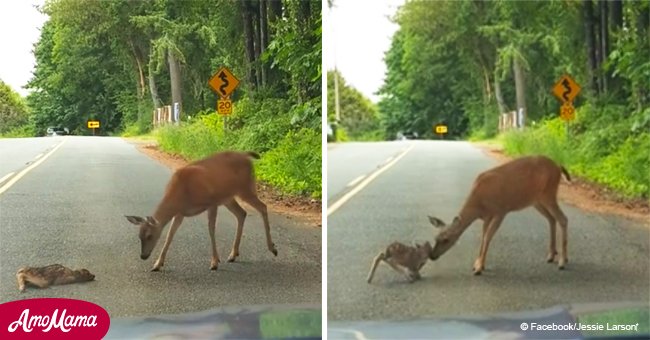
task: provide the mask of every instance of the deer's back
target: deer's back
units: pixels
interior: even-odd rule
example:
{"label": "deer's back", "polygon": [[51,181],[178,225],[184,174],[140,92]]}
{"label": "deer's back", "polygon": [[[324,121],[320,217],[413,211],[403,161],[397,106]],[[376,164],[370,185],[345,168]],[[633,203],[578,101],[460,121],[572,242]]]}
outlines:
{"label": "deer's back", "polygon": [[541,200],[555,197],[561,174],[561,169],[556,163],[544,156],[530,156],[517,159],[481,173],[476,180],[469,198],[466,204],[488,210],[505,212],[523,209]]}

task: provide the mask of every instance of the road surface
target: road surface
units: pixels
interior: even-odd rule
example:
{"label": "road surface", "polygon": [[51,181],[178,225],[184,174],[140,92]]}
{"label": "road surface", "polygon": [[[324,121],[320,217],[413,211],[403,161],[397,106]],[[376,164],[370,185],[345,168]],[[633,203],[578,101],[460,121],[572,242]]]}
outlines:
{"label": "road surface", "polygon": [[[532,208],[509,214],[492,241],[486,262],[486,269],[481,276],[472,276],[472,266],[478,251],[481,223],[477,221],[461,237],[455,246],[435,262],[429,262],[421,271],[423,280],[410,284],[386,265],[379,266],[372,285],[365,281],[373,257],[391,242],[433,241],[435,231],[428,222],[427,215],[433,215],[449,222],[460,209],[476,175],[498,163],[468,143],[444,141],[406,141],[387,143],[336,144],[328,148],[328,199],[329,207],[340,206],[334,213],[328,211],[327,238],[328,319],[338,321],[369,320],[390,320],[429,316],[462,316],[537,309],[568,303],[650,301],[650,232],[647,226],[616,217],[585,212],[561,203],[562,208],[569,219],[569,262],[566,270],[559,271],[556,264],[546,264],[545,259],[549,237],[547,221]],[[351,186],[343,187],[332,179],[357,178],[361,169],[373,169],[378,164],[395,161],[391,166],[378,169],[381,173],[370,181],[361,180]],[[373,161],[384,156],[385,161]],[[365,178],[374,177],[371,171]]]}
{"label": "road surface", "polygon": [[[156,315],[197,311],[225,306],[237,306],[315,303],[321,303],[321,230],[275,214],[270,214],[272,234],[280,255],[275,257],[266,249],[261,217],[251,208],[244,206],[248,213],[237,263],[220,263],[218,271],[209,271],[211,253],[206,214],[186,219],[174,238],[161,273],[148,272],[162,247],[164,235],[148,261],[140,260],[140,244],[136,227],[125,220],[124,215],[146,216],[154,211],[172,171],[136,150],[135,146],[119,138],[65,136],[67,137],[23,139],[0,139],[0,179],[13,171],[13,176],[0,182],[0,302],[39,297],[59,297],[83,299],[104,307],[112,317]],[[15,273],[20,266],[40,266],[54,263],[86,268],[96,275],[96,282],[27,290],[22,294],[17,291]],[[218,213],[217,244],[223,262],[228,255],[235,232],[235,219],[224,207]],[[31,166],[36,155],[41,162],[23,175],[23,171]]]}

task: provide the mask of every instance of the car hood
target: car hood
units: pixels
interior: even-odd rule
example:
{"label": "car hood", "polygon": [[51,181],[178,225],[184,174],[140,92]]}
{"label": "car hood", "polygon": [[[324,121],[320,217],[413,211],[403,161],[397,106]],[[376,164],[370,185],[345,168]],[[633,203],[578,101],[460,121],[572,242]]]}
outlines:
{"label": "car hood", "polygon": [[[333,339],[532,339],[583,339],[616,338],[645,339],[650,338],[650,308],[648,303],[624,302],[612,304],[579,304],[553,307],[539,310],[480,316],[437,318],[439,317],[400,320],[370,321],[349,322],[345,321],[328,321],[328,338]],[[636,330],[622,330],[616,325],[636,325]],[[575,329],[582,326],[583,330]]]}
{"label": "car hood", "polygon": [[321,324],[322,316],[320,305],[282,305],[277,306],[227,307],[198,312],[171,315],[121,318],[111,318],[111,324],[108,332],[104,339],[250,339],[320,339],[322,332]]}

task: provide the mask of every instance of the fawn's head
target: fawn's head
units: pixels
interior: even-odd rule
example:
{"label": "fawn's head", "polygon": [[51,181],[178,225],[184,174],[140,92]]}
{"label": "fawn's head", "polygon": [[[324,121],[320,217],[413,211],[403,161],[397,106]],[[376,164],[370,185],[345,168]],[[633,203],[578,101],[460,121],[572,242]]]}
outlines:
{"label": "fawn's head", "polygon": [[77,280],[82,281],[90,281],[94,280],[95,276],[95,275],[90,272],[86,269],[82,269],[74,271],[74,275]]}
{"label": "fawn's head", "polygon": [[452,223],[447,227],[446,223],[441,220],[434,217],[429,216],[429,219],[432,225],[433,225],[437,228],[444,228],[438,234],[435,238],[435,245],[429,254],[430,260],[435,260],[448,251],[456,242],[460,236],[460,233],[454,232],[458,229],[460,222],[460,217],[455,217]]}
{"label": "fawn's head", "polygon": [[158,241],[160,237],[162,232],[162,228],[158,226],[158,221],[150,215],[145,218],[137,216],[125,216],[129,222],[135,225],[139,226],[139,237],[141,241],[141,259],[146,260],[150,255]]}

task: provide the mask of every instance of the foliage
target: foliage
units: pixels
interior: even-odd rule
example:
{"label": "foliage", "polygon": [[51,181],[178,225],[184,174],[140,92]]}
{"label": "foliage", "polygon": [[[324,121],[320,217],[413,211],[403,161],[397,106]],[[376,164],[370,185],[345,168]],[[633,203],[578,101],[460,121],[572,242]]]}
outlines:
{"label": "foliage", "polygon": [[[592,126],[599,126],[600,122],[588,122],[589,129],[576,139],[575,131],[580,125],[570,127],[571,138],[567,138],[565,123],[558,118],[545,120],[534,128],[524,132],[517,131],[506,134],[503,140],[506,153],[513,156],[533,154],[543,154],[548,156],[567,167],[570,172],[606,186],[628,197],[650,197],[650,174],[647,169],[650,162],[650,133],[626,134],[616,128],[623,129],[629,123],[617,123],[611,130],[603,129],[593,129]],[[579,114],[587,116],[595,114],[588,111],[594,108],[587,107],[579,110]]]}
{"label": "foliage", "polygon": [[[587,1],[408,1],[398,11],[394,18],[399,27],[385,56],[387,71],[385,82],[380,91],[379,116],[387,137],[399,131],[410,130],[429,137],[432,126],[442,122],[448,126],[451,137],[491,138],[497,133],[498,115],[519,108],[525,108],[527,128],[510,133],[504,138],[506,151],[512,155],[542,153],[570,166],[578,174],[630,196],[648,197],[648,181],[649,165],[647,148],[647,135],[650,130],[650,4],[646,2],[599,2]],[[573,105],[578,108],[577,119],[571,124],[568,137],[564,123],[557,118],[560,105],[550,90],[561,74],[569,74],[583,89]]]}
{"label": "foliage", "polygon": [[383,134],[375,132],[379,129],[380,125],[376,106],[360,92],[353,87],[348,85],[342,75],[336,71],[330,71],[327,78],[328,86],[328,98],[327,102],[328,120],[332,122],[336,121],[335,106],[334,77],[338,76],[340,111],[341,119],[339,129],[344,128],[347,136],[353,140],[382,140]]}
{"label": "foliage", "polygon": [[[0,79],[0,134],[16,134],[18,131],[27,132],[22,127],[28,123],[29,116],[28,115],[28,109],[24,100],[19,94],[13,91],[10,86],[6,84]],[[8,132],[13,131],[13,133]]]}
{"label": "foliage", "polygon": [[[309,141],[309,134],[299,131],[306,129],[319,133],[321,129],[321,19],[320,0],[251,1],[211,0],[183,1],[154,0],[148,1],[117,0],[109,1],[79,0],[47,0],[42,11],[50,17],[42,29],[40,39],[34,49],[37,65],[29,87],[34,90],[28,98],[28,104],[32,109],[34,126],[42,132],[49,125],[65,126],[79,134],[86,134],[85,122],[91,118],[101,120],[103,135],[121,131],[124,137],[146,133],[151,129],[153,109],[179,102],[181,109],[181,125],[162,127],[159,137],[162,148],[196,159],[220,150],[254,150],[260,153],[272,152],[291,134]],[[207,85],[208,81],[220,67],[228,67],[240,81],[238,89],[231,96],[235,109],[224,130],[222,119],[213,114],[217,96]],[[321,154],[321,149],[309,148],[310,152]],[[291,192],[301,191],[289,186]]]}
{"label": "foliage", "polygon": [[321,134],[311,129],[302,129],[296,132],[291,131],[278,143],[277,147],[265,154],[259,164],[258,175],[261,180],[274,186],[290,194],[306,195],[320,199],[322,182],[321,176],[322,162],[322,153],[313,151],[321,149],[322,141]]}

